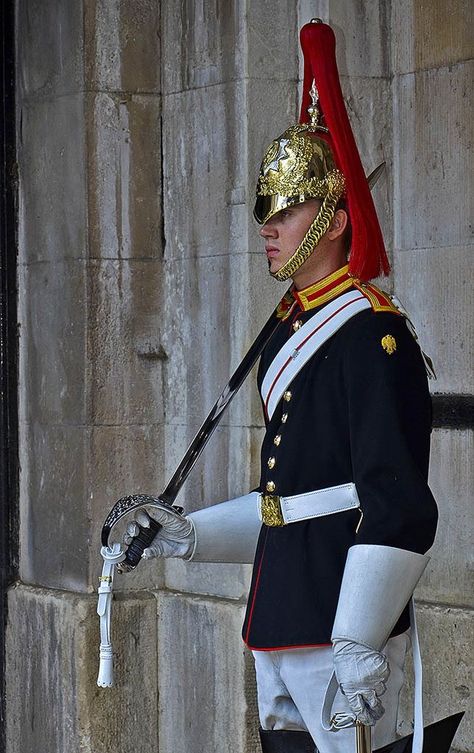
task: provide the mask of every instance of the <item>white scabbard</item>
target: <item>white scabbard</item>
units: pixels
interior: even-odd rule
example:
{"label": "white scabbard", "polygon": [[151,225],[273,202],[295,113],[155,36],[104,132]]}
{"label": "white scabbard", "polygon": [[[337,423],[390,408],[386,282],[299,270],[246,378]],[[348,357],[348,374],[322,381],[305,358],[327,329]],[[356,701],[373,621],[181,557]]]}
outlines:
{"label": "white scabbard", "polygon": [[101,552],[104,562],[98,590],[98,603],[97,610],[100,620],[100,635],[99,668],[97,683],[98,687],[113,687],[113,653],[111,639],[111,617],[113,582],[115,566],[125,558],[125,552],[118,542],[109,547],[102,547]]}

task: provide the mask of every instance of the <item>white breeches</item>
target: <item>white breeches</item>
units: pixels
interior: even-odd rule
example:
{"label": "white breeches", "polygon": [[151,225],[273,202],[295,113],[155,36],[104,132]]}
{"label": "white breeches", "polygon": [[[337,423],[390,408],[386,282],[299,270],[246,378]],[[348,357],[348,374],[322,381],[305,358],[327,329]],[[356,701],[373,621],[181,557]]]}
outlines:
{"label": "white breeches", "polygon": [[[327,732],[321,725],[321,711],[326,689],[333,670],[332,646],[316,648],[301,648],[272,651],[254,651],[260,723],[264,730],[304,730],[310,733],[320,753],[354,753],[355,747],[354,728]],[[381,698],[386,712],[373,729],[372,742],[374,750],[395,740],[396,734],[399,696],[404,680],[404,662],[409,640],[408,632],[390,639],[382,652],[387,656],[390,668],[386,691]],[[351,712],[344,696],[338,691],[333,706],[333,712]]]}

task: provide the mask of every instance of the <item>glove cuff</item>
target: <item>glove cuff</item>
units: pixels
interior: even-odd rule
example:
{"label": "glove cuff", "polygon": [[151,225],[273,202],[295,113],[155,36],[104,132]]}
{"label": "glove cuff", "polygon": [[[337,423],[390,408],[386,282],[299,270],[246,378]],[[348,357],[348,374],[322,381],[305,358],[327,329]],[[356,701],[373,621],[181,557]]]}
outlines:
{"label": "glove cuff", "polygon": [[376,651],[381,651],[412,594],[430,558],[414,552],[387,546],[365,545],[353,545],[348,552],[331,639],[336,640],[348,640],[362,644]]}
{"label": "glove cuff", "polygon": [[186,517],[192,522],[195,534],[195,544],[189,560],[200,562],[212,562],[249,564],[253,562],[256,546],[261,524],[258,514],[258,503],[260,496],[256,491],[251,493],[192,513]]}

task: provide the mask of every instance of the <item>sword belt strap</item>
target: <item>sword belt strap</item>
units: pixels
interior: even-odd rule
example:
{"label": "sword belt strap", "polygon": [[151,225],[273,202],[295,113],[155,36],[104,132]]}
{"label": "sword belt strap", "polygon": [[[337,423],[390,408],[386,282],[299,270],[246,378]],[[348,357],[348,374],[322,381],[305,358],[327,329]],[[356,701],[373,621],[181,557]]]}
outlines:
{"label": "sword belt strap", "polygon": [[361,508],[355,484],[351,482],[291,496],[284,497],[264,494],[260,494],[259,516],[264,524],[271,527],[279,527],[292,523],[354,509]]}

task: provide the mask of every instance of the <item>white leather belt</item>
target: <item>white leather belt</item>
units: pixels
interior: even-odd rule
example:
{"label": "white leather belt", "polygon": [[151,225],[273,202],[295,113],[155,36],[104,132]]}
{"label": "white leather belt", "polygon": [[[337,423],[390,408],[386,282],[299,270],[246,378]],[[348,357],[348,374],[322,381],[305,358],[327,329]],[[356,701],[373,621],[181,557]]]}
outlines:
{"label": "white leather belt", "polygon": [[259,509],[259,517],[266,526],[277,527],[304,520],[342,512],[347,510],[360,508],[360,503],[355,486],[352,482],[296,495],[285,497],[275,495],[261,494]]}

